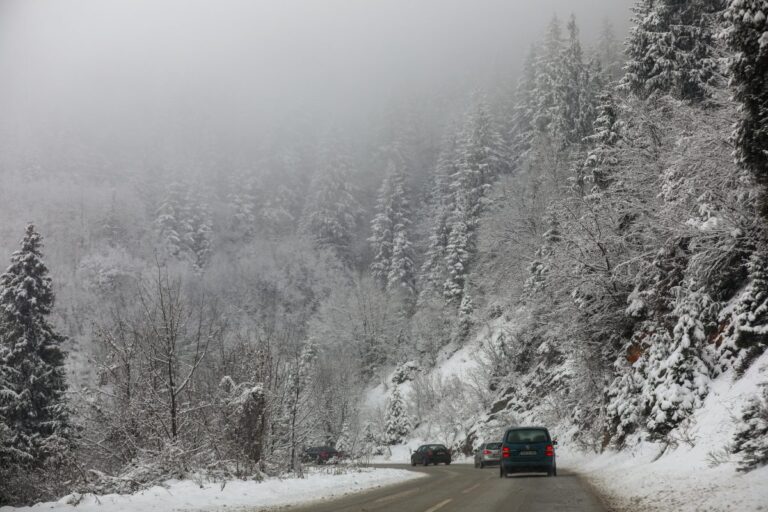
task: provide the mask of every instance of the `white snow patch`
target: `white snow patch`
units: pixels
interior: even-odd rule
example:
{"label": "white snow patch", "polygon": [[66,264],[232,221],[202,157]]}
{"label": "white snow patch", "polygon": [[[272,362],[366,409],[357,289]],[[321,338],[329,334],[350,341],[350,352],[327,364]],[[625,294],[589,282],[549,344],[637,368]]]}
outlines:
{"label": "white snow patch", "polygon": [[39,503],[29,507],[0,507],[0,512],[45,511],[50,512],[144,512],[205,511],[243,509],[253,512],[267,508],[305,503],[333,498],[401,482],[424,475],[410,471],[386,468],[367,468],[338,475],[315,470],[303,479],[270,479],[263,482],[245,481],[228,481],[224,487],[219,483],[206,483],[202,485],[192,481],[168,481],[164,487],[155,487],[130,495],[118,495],[114,494],[101,496],[86,495],[75,505],[78,495],[70,495],[56,502]]}
{"label": "white snow patch", "polygon": [[[578,453],[562,446],[558,451],[559,465],[579,472],[592,482],[606,497],[610,505],[618,511],[649,512],[671,511],[682,512],[707,511],[749,511],[768,510],[768,466],[743,474],[736,471],[737,460],[726,451],[740,420],[741,410],[750,397],[757,393],[759,383],[768,378],[768,352],[755,362],[742,378],[734,381],[731,373],[723,375],[713,381],[712,387],[701,408],[695,412],[688,428],[679,429],[677,447],[665,449],[660,444],[643,441],[621,452],[612,451],[597,455]],[[721,461],[715,465],[715,459]]]}

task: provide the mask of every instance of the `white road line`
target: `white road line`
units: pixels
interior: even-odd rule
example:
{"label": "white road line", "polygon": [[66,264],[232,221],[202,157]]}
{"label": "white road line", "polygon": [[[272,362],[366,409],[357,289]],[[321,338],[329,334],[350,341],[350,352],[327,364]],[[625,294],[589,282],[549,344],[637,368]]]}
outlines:
{"label": "white road line", "polygon": [[375,500],[374,503],[382,503],[394,500],[414,494],[420,491],[420,488],[415,488],[391,495],[380,498]]}
{"label": "white road line", "polygon": [[447,499],[442,502],[441,502],[434,506],[426,510],[425,512],[435,512],[443,507],[452,501],[452,499]]}
{"label": "white road line", "polygon": [[462,491],[463,494],[466,494],[474,490],[480,486],[482,484],[478,483]]}

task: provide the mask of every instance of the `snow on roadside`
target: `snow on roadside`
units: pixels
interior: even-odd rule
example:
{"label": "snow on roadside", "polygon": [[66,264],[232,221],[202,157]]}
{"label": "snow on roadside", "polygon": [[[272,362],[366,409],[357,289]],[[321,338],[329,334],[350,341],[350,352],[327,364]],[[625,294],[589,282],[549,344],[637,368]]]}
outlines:
{"label": "snow on roadside", "polygon": [[745,402],[758,391],[758,383],[768,379],[768,352],[752,365],[742,378],[734,381],[731,374],[723,375],[715,380],[702,408],[695,412],[689,427],[684,429],[676,448],[664,450],[662,445],[645,441],[640,442],[631,449],[594,455],[576,453],[563,446],[558,450],[559,467],[577,471],[592,483],[606,498],[609,504],[617,511],[648,512],[674,511],[679,512],[708,511],[768,511],[768,466],[744,474],[736,472],[736,459],[726,451],[739,422],[740,413]]}
{"label": "snow on roadside", "polygon": [[270,479],[263,482],[245,481],[228,481],[224,487],[219,483],[208,483],[201,485],[192,481],[169,481],[165,487],[155,487],[130,495],[83,496],[78,505],[72,504],[78,496],[72,494],[56,502],[39,503],[29,507],[0,507],[0,512],[24,512],[28,511],[67,512],[152,512],[234,510],[247,510],[251,512],[267,508],[305,503],[332,498],[394,484],[424,476],[410,471],[385,468],[367,468],[336,475],[318,471],[313,472],[303,479]]}

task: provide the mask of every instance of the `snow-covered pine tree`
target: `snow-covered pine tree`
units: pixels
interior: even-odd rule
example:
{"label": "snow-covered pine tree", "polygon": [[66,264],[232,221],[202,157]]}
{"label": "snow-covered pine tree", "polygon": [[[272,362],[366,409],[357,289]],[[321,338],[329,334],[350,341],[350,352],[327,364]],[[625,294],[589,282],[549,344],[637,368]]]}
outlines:
{"label": "snow-covered pine tree", "polygon": [[372,222],[372,235],[369,239],[375,254],[371,269],[374,278],[388,290],[401,292],[408,296],[415,296],[415,270],[413,248],[410,238],[411,216],[410,202],[407,196],[405,170],[401,159],[389,158],[387,172],[380,189],[377,204],[377,212]]}
{"label": "snow-covered pine tree", "polygon": [[431,197],[432,214],[429,241],[421,271],[421,290],[422,298],[426,298],[431,295],[441,295],[443,285],[448,273],[445,260],[450,232],[449,220],[454,203],[450,188],[450,178],[456,171],[456,156],[457,146],[456,135],[452,133],[444,140],[434,173]]}
{"label": "snow-covered pine tree", "polygon": [[758,249],[751,256],[747,264],[749,282],[733,303],[720,312],[719,321],[723,327],[719,339],[721,358],[725,366],[734,366],[739,373],[746,370],[750,364],[768,348],[768,258],[763,249]]}
{"label": "snow-covered pine tree", "polygon": [[392,445],[398,444],[402,442],[412,430],[410,418],[407,412],[405,403],[397,385],[393,385],[387,404],[384,431],[387,444]]}
{"label": "snow-covered pine tree", "polygon": [[349,422],[345,421],[342,424],[340,432],[336,440],[335,444],[335,448],[340,452],[344,453],[349,456],[349,455],[353,455],[354,444],[350,430]]}
{"label": "snow-covered pine tree", "polygon": [[450,303],[460,304],[470,260],[474,252],[476,225],[485,205],[487,193],[493,180],[508,170],[508,150],[492,116],[489,107],[484,98],[480,98],[467,118],[463,132],[463,137],[456,154],[457,161],[449,186],[452,208],[448,217],[449,232],[444,256],[448,274],[443,285],[443,295]]}
{"label": "snow-covered pine tree", "polygon": [[186,223],[190,230],[186,235],[187,245],[192,257],[192,264],[194,269],[201,271],[205,268],[210,259],[212,248],[211,235],[212,237],[212,220],[209,208],[207,204],[199,193],[190,191],[187,201],[189,206],[188,211],[189,216]]}
{"label": "snow-covered pine tree", "polygon": [[580,143],[590,132],[594,114],[590,77],[587,67],[583,60],[583,53],[579,38],[579,33],[575,18],[572,14],[567,25],[568,39],[560,57],[559,72],[556,78],[558,105],[554,129],[566,143]]}
{"label": "snow-covered pine tree", "polygon": [[[765,85],[768,68],[768,0],[731,0],[724,14],[729,25],[726,34],[726,39],[733,56],[730,61],[731,84],[735,87],[735,99],[741,103],[742,114],[736,133],[736,155],[741,164],[752,172],[763,186],[768,186],[768,105],[768,89]],[[763,216],[768,216],[768,202],[764,198],[761,208]]]}
{"label": "snow-covered pine tree", "polygon": [[708,91],[717,73],[717,61],[714,46],[716,28],[713,17],[722,7],[722,0],[639,0],[634,7],[634,24],[627,42],[626,52],[629,58],[626,67],[626,72],[621,85],[639,97],[645,98],[655,93],[668,93],[681,100],[700,101],[709,95]]}
{"label": "snow-covered pine tree", "polygon": [[533,97],[537,101],[533,117],[535,126],[538,133],[550,136],[557,136],[555,123],[561,103],[558,84],[561,73],[560,67],[563,48],[562,31],[559,19],[553,15],[547,30],[542,51],[538,53],[538,58],[536,64],[536,80]]}
{"label": "snow-covered pine tree", "polygon": [[466,279],[469,271],[469,262],[473,249],[473,229],[471,217],[460,206],[452,214],[447,245],[445,249],[445,260],[448,274],[443,284],[443,296],[449,303],[460,304],[463,296]]}
{"label": "snow-covered pine tree", "polygon": [[7,436],[3,438],[0,454],[2,464],[39,467],[46,463],[60,461],[71,448],[72,431],[65,394],[67,387],[64,368],[65,353],[62,348],[65,337],[56,332],[48,320],[54,304],[54,294],[51,281],[41,255],[42,239],[33,225],[28,225],[20,250],[13,254],[10,266],[0,277],[0,363],[3,386],[0,396],[0,421]]}
{"label": "snow-covered pine tree", "polygon": [[[376,210],[376,214],[371,223],[372,236],[369,238],[374,254],[371,266],[371,272],[374,279],[382,288],[386,287],[392,261],[393,214],[392,209],[392,185],[391,180],[392,168],[388,170],[379,189]],[[391,161],[389,165],[394,165]]]}
{"label": "snow-covered pine tree", "polygon": [[173,182],[166,187],[165,195],[157,212],[155,223],[160,243],[167,255],[183,260],[186,256],[188,235],[191,229],[188,223],[189,214],[187,202],[188,187],[178,182]]}
{"label": "snow-covered pine tree", "polygon": [[351,245],[362,209],[355,195],[355,188],[351,182],[353,170],[350,158],[340,142],[328,142],[321,150],[319,158],[320,166],[315,173],[310,187],[311,193],[303,215],[302,230],[311,236],[318,246],[331,248],[343,262],[351,264],[353,257]]}
{"label": "snow-covered pine tree", "polygon": [[465,291],[463,295],[459,309],[459,319],[457,336],[459,340],[464,340],[468,335],[473,324],[474,305],[470,294]]}
{"label": "snow-covered pine tree", "polygon": [[246,173],[241,172],[235,174],[230,183],[230,192],[227,197],[231,210],[231,226],[232,238],[236,240],[251,240],[256,233],[257,217],[256,213],[258,200],[257,195],[256,186],[252,177]]}
{"label": "snow-covered pine tree", "polygon": [[641,325],[627,345],[623,355],[614,365],[616,376],[606,391],[608,402],[606,408],[607,424],[612,443],[618,447],[623,446],[628,435],[634,433],[642,424],[642,405],[643,399],[642,390],[647,377],[647,370],[648,352],[651,347],[657,347],[656,350],[669,345],[670,341],[669,335],[665,328],[652,321],[645,321]]}
{"label": "snow-covered pine tree", "polygon": [[[622,137],[621,133],[623,125],[619,119],[618,105],[610,91],[604,91],[600,96],[597,108],[597,114],[595,118],[591,135],[585,139],[588,143],[593,144],[593,148],[589,153],[585,162],[577,178],[577,184],[584,194],[606,189],[611,182],[619,162],[620,151],[617,147]],[[591,189],[595,186],[596,190]]]}
{"label": "snow-covered pine tree", "polygon": [[754,397],[744,408],[742,412],[741,424],[734,435],[734,440],[732,452],[740,456],[739,471],[746,472],[768,464],[768,382],[761,383],[762,391],[761,395]]}
{"label": "snow-covered pine tree", "polygon": [[514,170],[518,169],[526,159],[533,144],[534,130],[534,119],[537,106],[536,90],[537,64],[538,58],[535,47],[532,46],[525,61],[522,75],[518,83],[514,101],[515,105],[512,113],[511,126],[510,169]]}
{"label": "snow-covered pine tree", "polygon": [[198,192],[188,185],[177,182],[173,182],[167,187],[165,196],[158,211],[155,222],[160,243],[167,255],[181,261],[187,261],[195,270],[202,270],[207,263],[210,256],[212,223],[211,216],[207,206]]}
{"label": "snow-covered pine tree", "polygon": [[704,330],[704,320],[710,312],[712,301],[704,292],[689,290],[679,290],[680,297],[671,316],[678,319],[668,344],[657,343],[650,348],[647,367],[647,379],[643,393],[643,406],[647,417],[646,426],[651,436],[657,438],[664,437],[700,406],[708,393],[711,379],[711,357],[708,353],[706,336]]}
{"label": "snow-covered pine tree", "polygon": [[621,50],[620,44],[616,36],[614,27],[610,19],[606,17],[603,21],[596,48],[596,54],[607,82],[615,82],[621,77],[624,60]]}

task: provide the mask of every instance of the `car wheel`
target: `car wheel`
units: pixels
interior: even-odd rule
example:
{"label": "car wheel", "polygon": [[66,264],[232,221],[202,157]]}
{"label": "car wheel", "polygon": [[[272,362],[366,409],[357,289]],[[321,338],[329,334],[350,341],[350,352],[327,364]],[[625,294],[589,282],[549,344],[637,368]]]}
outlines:
{"label": "car wheel", "polygon": [[503,468],[504,467],[500,468],[500,478],[506,478],[507,476],[506,472],[505,472]]}
{"label": "car wheel", "polygon": [[411,465],[414,466],[416,466],[415,460],[412,459],[411,461]]}
{"label": "car wheel", "polygon": [[481,470],[484,469],[485,466],[483,462],[480,463],[480,468]]}
{"label": "car wheel", "polygon": [[423,464],[425,467],[429,465],[429,462],[427,458],[424,458],[423,460]]}
{"label": "car wheel", "polygon": [[553,477],[555,474],[554,469],[552,468],[550,468],[547,473],[548,477]]}
{"label": "car wheel", "polygon": [[446,462],[446,465],[450,465],[451,463],[450,459],[449,461]]}
{"label": "car wheel", "polygon": [[557,476],[557,466],[555,465],[553,469],[553,476]]}

